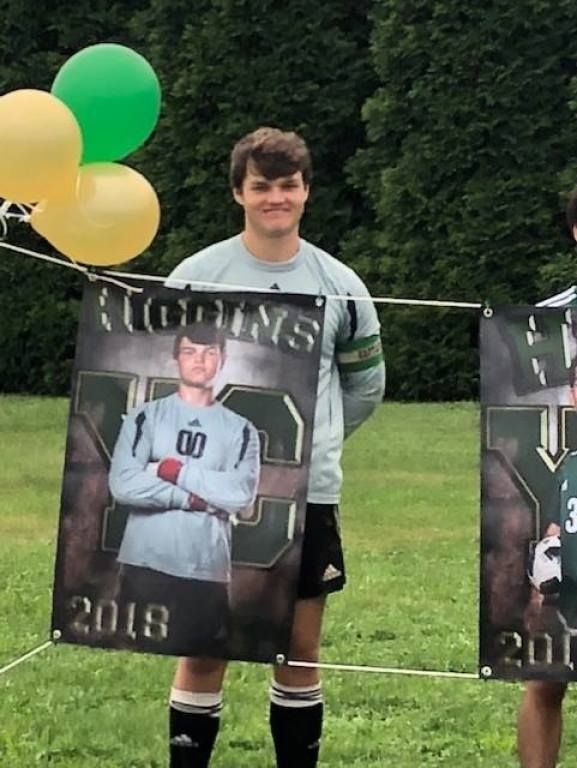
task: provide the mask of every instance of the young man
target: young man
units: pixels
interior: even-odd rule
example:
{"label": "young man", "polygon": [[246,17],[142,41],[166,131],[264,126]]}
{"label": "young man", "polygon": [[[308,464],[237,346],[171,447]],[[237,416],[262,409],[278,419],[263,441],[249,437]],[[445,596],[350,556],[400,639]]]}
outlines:
{"label": "young man", "polygon": [[[562,733],[562,706],[567,687],[564,683],[541,680],[527,683],[519,712],[517,738],[521,768],[556,768]],[[577,306],[577,288],[572,285],[569,289],[540,303],[540,306]],[[577,243],[577,189],[572,192],[569,199],[566,212],[568,228],[573,238]],[[556,533],[561,529],[553,524],[546,533]],[[562,502],[564,493],[562,488],[560,501]]]}
{"label": "young man", "polygon": [[[291,643],[291,658],[318,661],[325,594],[344,588],[345,577],[338,522],[338,505],[342,478],[340,463],[343,439],[366,420],[383,397],[385,376],[377,315],[365,286],[353,271],[317,247],[299,237],[299,226],[309,194],[311,163],[308,148],[299,135],[263,127],[241,139],[232,150],[230,176],[233,198],[244,209],[244,228],[241,234],[206,248],[181,263],[171,275],[167,284],[182,288],[191,280],[196,290],[205,282],[301,293],[348,296],[345,300],[330,299],[327,303],[315,417],[304,544]],[[214,659],[192,658],[179,660],[170,701],[171,768],[207,768],[218,729],[226,662]],[[312,768],[317,765],[322,726],[323,707],[318,670],[288,667],[276,667],[271,688],[270,721],[278,768]]]}
{"label": "young man", "polygon": [[[137,615],[154,605],[163,630],[141,642],[145,650],[163,650],[162,644],[173,653],[196,652],[200,654],[226,648],[229,608],[228,592],[231,573],[231,516],[240,513],[254,502],[258,485],[260,464],[258,433],[251,423],[214,400],[213,383],[225,360],[224,338],[213,326],[197,324],[181,328],[174,339],[173,355],[178,369],[179,381],[177,393],[148,402],[130,412],[124,420],[112,457],[109,480],[112,495],[118,502],[131,507],[117,559],[122,564],[120,601],[133,604]],[[193,611],[182,611],[182,604],[194,605]]]}

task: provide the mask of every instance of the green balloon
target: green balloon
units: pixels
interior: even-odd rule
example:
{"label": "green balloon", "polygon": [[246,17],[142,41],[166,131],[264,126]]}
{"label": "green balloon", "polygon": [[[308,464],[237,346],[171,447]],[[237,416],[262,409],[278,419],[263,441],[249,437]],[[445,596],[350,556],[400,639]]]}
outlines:
{"label": "green balloon", "polygon": [[146,59],[131,49],[121,45],[104,43],[91,46],[80,51],[69,59],[58,72],[51,89],[52,93],[69,107],[77,119],[81,129],[84,149],[82,159],[83,164],[100,161],[111,162],[124,158],[143,144],[153,131],[160,113],[161,91],[158,79],[153,69]]}

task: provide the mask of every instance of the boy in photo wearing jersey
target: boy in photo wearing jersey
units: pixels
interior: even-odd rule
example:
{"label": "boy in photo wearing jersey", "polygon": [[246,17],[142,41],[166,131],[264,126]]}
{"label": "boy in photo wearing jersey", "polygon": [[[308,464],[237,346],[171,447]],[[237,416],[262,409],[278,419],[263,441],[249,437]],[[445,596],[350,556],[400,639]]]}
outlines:
{"label": "boy in photo wearing jersey", "polygon": [[[517,741],[521,768],[556,768],[562,733],[562,706],[567,687],[565,683],[546,680],[527,681],[518,717]],[[561,534],[561,555],[563,575],[560,596],[560,608],[565,620],[571,622],[575,608],[573,604],[577,599],[569,587],[571,574],[567,571],[569,559],[563,555],[569,545],[567,536],[571,534],[571,549],[573,545],[573,535],[553,522],[543,535]],[[564,462],[560,498],[560,523],[566,513],[572,511],[567,508],[569,485],[573,486],[577,480],[577,475],[573,476],[572,467],[577,473],[577,467],[572,456],[568,456]],[[572,286],[566,290],[542,302],[537,306],[566,307],[577,307],[577,286]],[[566,210],[567,225],[573,239],[577,242],[577,188],[570,195]],[[573,369],[570,384],[573,401],[577,406],[577,388]],[[572,575],[577,579],[577,557],[574,562],[576,572]],[[567,519],[572,526],[571,518]]]}
{"label": "boy in photo wearing jersey", "polygon": [[178,392],[135,408],[125,417],[112,457],[109,479],[111,493],[117,502],[131,507],[117,560],[122,564],[120,601],[124,604],[134,603],[136,612],[141,613],[154,605],[156,625],[165,629],[141,643],[145,650],[162,650],[162,641],[168,641],[172,653],[220,654],[226,647],[229,611],[229,584],[231,576],[231,518],[252,505],[257,491],[260,467],[258,434],[253,424],[214,400],[213,383],[225,360],[225,337],[211,325],[196,324],[181,328],[174,338],[173,354],[179,373]]}
{"label": "boy in photo wearing jersey", "polygon": [[[354,271],[324,251],[299,236],[299,226],[309,194],[312,164],[307,144],[298,134],[262,127],[243,137],[232,149],[229,179],[234,199],[244,210],[244,228],[240,234],[215,244],[184,260],[171,274],[166,284],[182,289],[189,283],[195,290],[219,282],[253,288],[348,297],[344,300],[327,300],[318,385],[301,566],[291,639],[290,659],[318,661],[326,594],[343,589],[345,574],[338,519],[342,474],[340,464],[343,440],[369,417],[384,395],[385,374],[377,314],[366,287]],[[199,657],[179,659],[170,699],[170,768],[207,768],[218,730],[226,661]],[[270,691],[270,723],[278,768],[313,768],[317,765],[323,718],[323,703],[318,669],[277,666]]]}

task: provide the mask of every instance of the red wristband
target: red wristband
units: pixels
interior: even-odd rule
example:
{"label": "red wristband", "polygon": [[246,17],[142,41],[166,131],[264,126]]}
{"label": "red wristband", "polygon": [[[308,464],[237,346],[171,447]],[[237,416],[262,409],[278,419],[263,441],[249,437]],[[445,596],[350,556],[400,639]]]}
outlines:
{"label": "red wristband", "polygon": [[183,465],[183,464],[180,460],[172,458],[166,458],[159,462],[157,469],[157,476],[164,480],[173,484],[177,484],[178,475]]}

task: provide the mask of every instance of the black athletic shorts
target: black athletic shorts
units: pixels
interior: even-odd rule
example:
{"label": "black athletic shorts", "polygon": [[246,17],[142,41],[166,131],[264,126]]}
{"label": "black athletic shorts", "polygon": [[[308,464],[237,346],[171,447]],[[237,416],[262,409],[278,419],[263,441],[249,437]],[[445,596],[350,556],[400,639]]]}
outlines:
{"label": "black athletic shorts", "polygon": [[340,533],[338,505],[308,503],[307,508],[297,595],[299,599],[307,599],[342,590],[346,581],[344,561]]}
{"label": "black athletic shorts", "polygon": [[[229,592],[228,585],[223,583],[180,578],[142,567],[123,565],[121,571],[120,600],[122,604],[135,603],[136,626],[148,623],[155,631],[138,643],[141,650],[185,656],[221,656],[225,651],[229,634],[230,620]],[[153,622],[146,618],[146,612],[152,616]]]}

